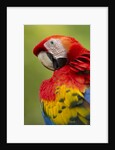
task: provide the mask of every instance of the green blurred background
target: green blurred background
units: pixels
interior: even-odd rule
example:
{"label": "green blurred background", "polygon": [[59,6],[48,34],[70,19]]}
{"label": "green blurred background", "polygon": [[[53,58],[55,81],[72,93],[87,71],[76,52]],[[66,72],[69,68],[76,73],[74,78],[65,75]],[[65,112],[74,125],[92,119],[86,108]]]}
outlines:
{"label": "green blurred background", "polygon": [[54,35],[57,34],[69,36],[71,36],[75,38],[80,42],[88,49],[90,49],[90,26],[88,25],[24,25],[24,124],[27,125],[43,125],[44,123],[41,112],[40,103],[38,95],[39,88],[42,81],[51,77],[52,75],[52,71],[48,70],[45,68],[43,66],[38,60],[38,58],[33,55],[33,52],[32,52],[35,45],[48,36]]}

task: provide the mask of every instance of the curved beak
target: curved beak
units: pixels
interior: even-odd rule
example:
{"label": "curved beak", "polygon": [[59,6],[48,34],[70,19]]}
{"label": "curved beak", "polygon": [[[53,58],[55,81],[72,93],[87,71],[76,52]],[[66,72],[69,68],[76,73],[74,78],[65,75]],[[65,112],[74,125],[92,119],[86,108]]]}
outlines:
{"label": "curved beak", "polygon": [[53,71],[58,69],[64,66],[67,62],[67,58],[61,58],[63,57],[59,58],[55,58],[54,59],[53,54],[49,53],[48,51],[44,46],[45,39],[44,41],[43,39],[43,41],[39,43],[39,44],[34,47],[33,51],[34,55],[36,55],[42,64],[48,69]]}
{"label": "curved beak", "polygon": [[38,55],[38,58],[44,66],[48,69],[53,71],[58,69],[64,66],[67,62],[67,58],[57,58],[57,59],[53,57],[54,56],[50,53],[45,51],[41,51]]}
{"label": "curved beak", "polygon": [[47,52],[43,51],[41,51],[38,56],[38,58],[43,65],[48,69],[52,70],[53,71],[54,70],[53,65],[53,64],[50,58],[48,57]]}

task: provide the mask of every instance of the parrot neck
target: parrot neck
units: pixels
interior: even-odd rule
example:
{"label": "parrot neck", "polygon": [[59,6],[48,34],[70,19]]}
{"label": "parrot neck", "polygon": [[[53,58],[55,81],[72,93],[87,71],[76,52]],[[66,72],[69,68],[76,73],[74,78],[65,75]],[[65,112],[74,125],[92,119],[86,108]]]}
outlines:
{"label": "parrot neck", "polygon": [[70,69],[69,65],[65,65],[65,66],[59,69],[54,71],[53,77],[57,77],[55,76],[59,77],[57,76],[62,76],[62,75],[70,73],[71,70]]}
{"label": "parrot neck", "polygon": [[55,85],[57,86],[55,87],[60,86],[64,84],[68,86],[69,87],[71,87],[76,88],[76,87],[82,92],[84,92],[85,88],[89,87],[90,81],[90,73],[88,72],[81,73],[80,71],[76,72],[72,70],[71,69],[69,65],[67,65],[55,71],[54,72],[54,73],[51,79],[53,80],[54,84]]}

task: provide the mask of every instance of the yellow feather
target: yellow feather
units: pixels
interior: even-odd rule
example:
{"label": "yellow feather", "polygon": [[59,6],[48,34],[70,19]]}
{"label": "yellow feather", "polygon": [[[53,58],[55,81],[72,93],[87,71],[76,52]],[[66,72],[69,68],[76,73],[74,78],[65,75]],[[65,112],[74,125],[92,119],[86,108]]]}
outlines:
{"label": "yellow feather", "polygon": [[[51,101],[49,101],[43,100],[43,103],[44,107],[43,107],[45,112],[51,119],[55,124],[67,124],[71,121],[72,117],[73,119],[78,116],[81,121],[85,124],[89,124],[88,123],[87,119],[84,118],[89,115],[90,112],[89,105],[85,104],[86,107],[83,106],[85,105],[80,105],[73,107],[71,107],[71,105],[72,103],[75,104],[80,101],[78,97],[79,95],[82,99],[83,97],[83,95],[79,90],[79,89],[67,87],[64,85],[61,86],[56,88],[56,92],[55,90],[56,95],[56,99]],[[82,101],[84,100],[80,100]]]}

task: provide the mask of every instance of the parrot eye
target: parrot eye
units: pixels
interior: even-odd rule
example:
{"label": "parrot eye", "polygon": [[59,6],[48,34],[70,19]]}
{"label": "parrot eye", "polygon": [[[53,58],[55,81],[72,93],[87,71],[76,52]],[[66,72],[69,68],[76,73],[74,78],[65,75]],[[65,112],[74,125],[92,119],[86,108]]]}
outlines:
{"label": "parrot eye", "polygon": [[55,43],[52,41],[49,42],[53,45]]}
{"label": "parrot eye", "polygon": [[65,48],[63,46],[63,44],[62,44],[60,39],[52,39],[54,38],[50,39],[44,43],[44,47],[48,50],[48,52],[52,54],[55,59],[62,58],[67,58],[67,54]]}

